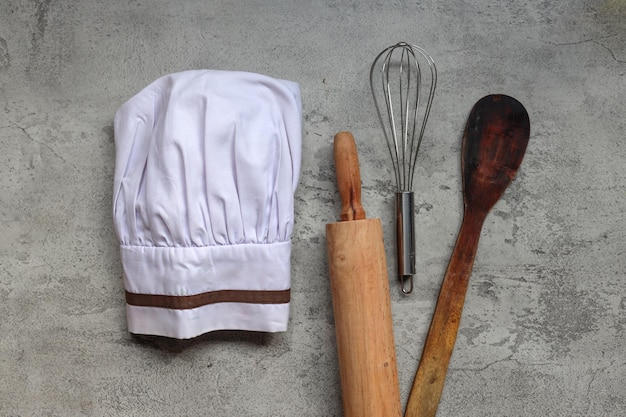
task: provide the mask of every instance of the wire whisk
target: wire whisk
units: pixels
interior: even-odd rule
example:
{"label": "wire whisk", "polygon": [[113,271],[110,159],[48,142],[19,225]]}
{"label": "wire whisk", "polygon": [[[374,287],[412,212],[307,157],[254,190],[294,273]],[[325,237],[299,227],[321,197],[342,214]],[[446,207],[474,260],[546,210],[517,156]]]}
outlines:
{"label": "wire whisk", "polygon": [[413,289],[413,276],[415,272],[414,192],[413,187],[417,157],[434,97],[437,80],[436,66],[431,56],[421,47],[404,42],[400,42],[383,50],[375,59],[370,70],[370,83],[376,109],[384,134],[392,161],[396,184],[396,227],[398,274],[403,292],[408,295]]}

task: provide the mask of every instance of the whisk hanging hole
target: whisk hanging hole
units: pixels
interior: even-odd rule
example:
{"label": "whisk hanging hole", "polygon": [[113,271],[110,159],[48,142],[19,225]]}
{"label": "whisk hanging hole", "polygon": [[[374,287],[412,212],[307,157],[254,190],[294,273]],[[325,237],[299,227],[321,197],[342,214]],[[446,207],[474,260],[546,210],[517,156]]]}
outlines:
{"label": "whisk hanging hole", "polygon": [[[401,275],[399,276],[400,280],[401,288],[402,292],[406,295],[410,294],[413,290],[413,275]],[[407,284],[408,282],[408,286],[407,288]]]}

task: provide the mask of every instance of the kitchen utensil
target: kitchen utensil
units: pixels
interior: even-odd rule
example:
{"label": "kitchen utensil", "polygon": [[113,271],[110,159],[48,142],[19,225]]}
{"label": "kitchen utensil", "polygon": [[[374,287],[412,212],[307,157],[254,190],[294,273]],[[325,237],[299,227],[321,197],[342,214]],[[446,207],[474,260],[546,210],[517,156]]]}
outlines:
{"label": "kitchen utensil", "polygon": [[[401,283],[402,291],[406,294],[412,292],[415,269],[414,195],[413,186],[417,154],[423,137],[435,92],[437,77],[436,67],[430,55],[421,47],[400,42],[383,50],[375,59],[370,69],[370,83],[376,109],[391,157],[397,186],[396,199],[397,272]],[[382,106],[387,110],[383,115]],[[408,278],[408,288],[404,285]]]}
{"label": "kitchen utensil", "polygon": [[402,415],[392,322],[391,308],[381,219],[366,219],[361,202],[361,183],[357,152],[353,136],[347,132],[341,132],[334,137],[334,152],[338,187],[342,202],[341,222],[328,224],[326,228],[332,299],[334,313],[344,417],[398,417]]}
{"label": "kitchen utensil", "polygon": [[441,289],[419,365],[409,397],[405,417],[431,417],[435,416],[444,384],[445,376],[454,345],[461,318],[464,301],[483,223],[488,213],[498,200],[514,177],[522,160],[529,140],[530,126],[528,115],[522,104],[512,97],[501,95],[489,95],[478,101],[469,115],[463,136],[462,161],[464,212],[463,220]]}

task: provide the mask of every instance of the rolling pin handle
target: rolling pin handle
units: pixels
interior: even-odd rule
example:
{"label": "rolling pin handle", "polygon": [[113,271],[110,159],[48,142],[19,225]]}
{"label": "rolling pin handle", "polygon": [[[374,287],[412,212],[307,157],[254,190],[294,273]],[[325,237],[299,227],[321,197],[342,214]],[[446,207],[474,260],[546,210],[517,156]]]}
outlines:
{"label": "rolling pin handle", "polygon": [[366,214],[361,202],[361,183],[359,163],[355,140],[352,134],[344,131],[336,134],[334,138],[334,155],[336,172],[338,189],[342,202],[341,221],[362,220],[366,218]]}

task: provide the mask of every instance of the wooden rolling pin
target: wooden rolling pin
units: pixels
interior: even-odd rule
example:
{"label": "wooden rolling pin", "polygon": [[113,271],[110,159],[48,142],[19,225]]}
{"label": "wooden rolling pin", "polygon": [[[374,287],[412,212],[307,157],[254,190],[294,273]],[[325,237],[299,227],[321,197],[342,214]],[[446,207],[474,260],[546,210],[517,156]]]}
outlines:
{"label": "wooden rolling pin", "polygon": [[361,185],[359,165],[354,137],[348,132],[339,132],[334,139],[334,152],[338,187],[342,202],[341,222],[326,225],[331,290],[334,313],[344,417],[401,417],[402,413],[395,350],[386,260],[383,239],[381,219],[366,219],[364,210],[361,204]]}

